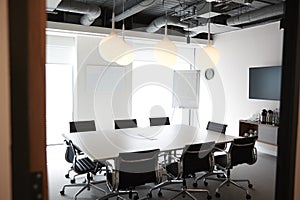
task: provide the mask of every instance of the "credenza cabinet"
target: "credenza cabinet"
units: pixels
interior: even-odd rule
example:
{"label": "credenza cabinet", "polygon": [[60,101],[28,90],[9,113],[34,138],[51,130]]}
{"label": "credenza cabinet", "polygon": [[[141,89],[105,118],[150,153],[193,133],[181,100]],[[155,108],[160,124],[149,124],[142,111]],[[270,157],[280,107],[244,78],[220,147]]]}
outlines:
{"label": "credenza cabinet", "polygon": [[258,136],[258,142],[265,143],[265,144],[277,146],[277,142],[278,126],[266,124],[263,124],[256,122],[244,120],[240,120],[239,123],[239,136],[243,136],[252,132],[255,132]]}

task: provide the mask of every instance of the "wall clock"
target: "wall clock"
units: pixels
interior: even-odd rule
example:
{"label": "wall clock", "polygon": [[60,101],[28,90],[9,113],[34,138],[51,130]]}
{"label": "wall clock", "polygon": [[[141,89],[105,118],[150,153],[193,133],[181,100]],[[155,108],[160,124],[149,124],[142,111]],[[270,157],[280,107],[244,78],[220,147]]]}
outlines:
{"label": "wall clock", "polygon": [[214,76],[214,69],[213,68],[209,68],[207,69],[206,69],[205,73],[205,77],[207,80],[211,80]]}

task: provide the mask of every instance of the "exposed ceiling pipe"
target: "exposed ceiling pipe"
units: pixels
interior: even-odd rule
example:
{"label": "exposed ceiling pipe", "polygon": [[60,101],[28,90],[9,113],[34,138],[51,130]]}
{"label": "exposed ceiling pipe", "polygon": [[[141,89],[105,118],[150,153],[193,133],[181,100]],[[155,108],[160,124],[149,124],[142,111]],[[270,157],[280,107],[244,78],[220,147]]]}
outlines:
{"label": "exposed ceiling pipe", "polygon": [[128,9],[124,12],[116,16],[115,17],[115,22],[118,22],[129,17],[146,9],[152,6],[158,1],[155,0],[145,0],[135,5]]}
{"label": "exposed ceiling pipe", "polygon": [[284,3],[280,3],[282,4],[277,4],[270,6],[264,7],[258,10],[251,11],[237,16],[231,17],[227,19],[227,24],[231,26],[243,24],[261,20],[273,17],[279,16],[284,14]]}
{"label": "exposed ceiling pipe", "polygon": [[101,8],[95,5],[85,4],[80,2],[72,1],[66,1],[68,2],[63,1],[57,6],[56,10],[67,12],[71,12],[83,14],[83,15],[80,20],[81,24],[84,25],[88,26],[92,24],[101,14]]}
{"label": "exposed ceiling pipe", "polygon": [[169,17],[164,16],[160,16],[162,17],[157,18],[151,22],[149,26],[146,28],[146,32],[153,33],[157,31],[161,28],[165,26],[167,19],[167,25],[170,25],[184,28],[188,28],[188,23],[182,22],[180,21],[180,17],[168,16]]}

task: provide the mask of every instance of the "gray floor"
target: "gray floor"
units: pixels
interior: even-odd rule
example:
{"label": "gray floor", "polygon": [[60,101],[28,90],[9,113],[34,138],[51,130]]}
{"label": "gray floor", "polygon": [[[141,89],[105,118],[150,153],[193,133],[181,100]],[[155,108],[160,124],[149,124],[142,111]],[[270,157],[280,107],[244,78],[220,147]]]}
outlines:
{"label": "gray floor", "polygon": [[[235,167],[232,171],[232,177],[235,178],[250,179],[253,185],[253,189],[249,189],[252,199],[257,200],[274,200],[275,181],[276,161],[276,157],[261,153],[258,153],[258,161],[253,165],[242,165]],[[70,165],[68,165],[64,159],[65,145],[58,145],[56,146],[47,146],[47,153],[48,178],[49,198],[51,200],[62,200],[73,199],[73,196],[80,188],[67,188],[65,192],[65,196],[61,196],[59,192],[64,184],[69,183],[69,181],[64,176]],[[217,199],[214,195],[215,188],[216,188],[220,182],[210,181],[208,186],[206,188],[200,180],[198,186],[200,189],[201,187],[209,189],[214,199],[231,200],[238,200],[245,199],[245,193],[241,190],[232,185],[223,187],[220,191],[221,197]],[[81,200],[91,200],[104,195],[100,192],[92,189],[84,192],[76,199]],[[162,200],[169,199],[177,193],[167,191],[163,191],[163,197],[158,197],[156,192],[153,193],[153,199],[160,199]],[[145,195],[149,187],[145,186],[139,188],[140,196]],[[206,194],[199,194],[195,193],[196,199],[206,199]],[[176,199],[189,199],[189,197],[180,197]],[[99,186],[106,189],[105,184],[100,184]],[[188,186],[192,188],[191,182],[188,182]],[[98,180],[102,177],[97,176]],[[178,188],[180,186],[173,186]],[[247,184],[243,185],[247,187]]]}

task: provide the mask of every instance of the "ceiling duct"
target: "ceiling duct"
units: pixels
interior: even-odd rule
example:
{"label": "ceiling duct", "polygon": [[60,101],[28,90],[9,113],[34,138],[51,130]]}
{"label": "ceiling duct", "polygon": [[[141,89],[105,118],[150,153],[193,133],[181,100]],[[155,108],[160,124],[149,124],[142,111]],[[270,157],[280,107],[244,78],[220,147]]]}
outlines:
{"label": "ceiling duct", "polygon": [[150,23],[150,25],[146,28],[146,32],[151,33],[153,33],[157,31],[161,28],[165,26],[167,19],[167,25],[170,25],[184,28],[184,29],[188,28],[188,23],[182,22],[180,21],[180,17],[168,16],[162,16],[158,18],[157,18]]}
{"label": "ceiling duct", "polygon": [[71,12],[76,13],[83,14],[83,15],[80,20],[81,24],[84,25],[88,26],[92,24],[101,14],[101,8],[95,5],[85,4],[80,2],[70,1],[65,2],[63,1],[57,6],[56,10],[67,12]]}
{"label": "ceiling duct", "polygon": [[284,3],[279,3],[281,4],[277,4],[270,6],[264,7],[260,9],[248,12],[237,16],[231,17],[227,19],[227,24],[231,26],[232,26],[249,23],[253,22],[270,18],[282,15],[284,14]]}
{"label": "ceiling duct", "polygon": [[152,0],[145,0],[141,2],[140,2],[128,9],[126,9],[126,11],[116,16],[115,17],[115,22],[118,22],[129,17],[146,9],[152,6],[154,6],[152,5],[158,1]]}

